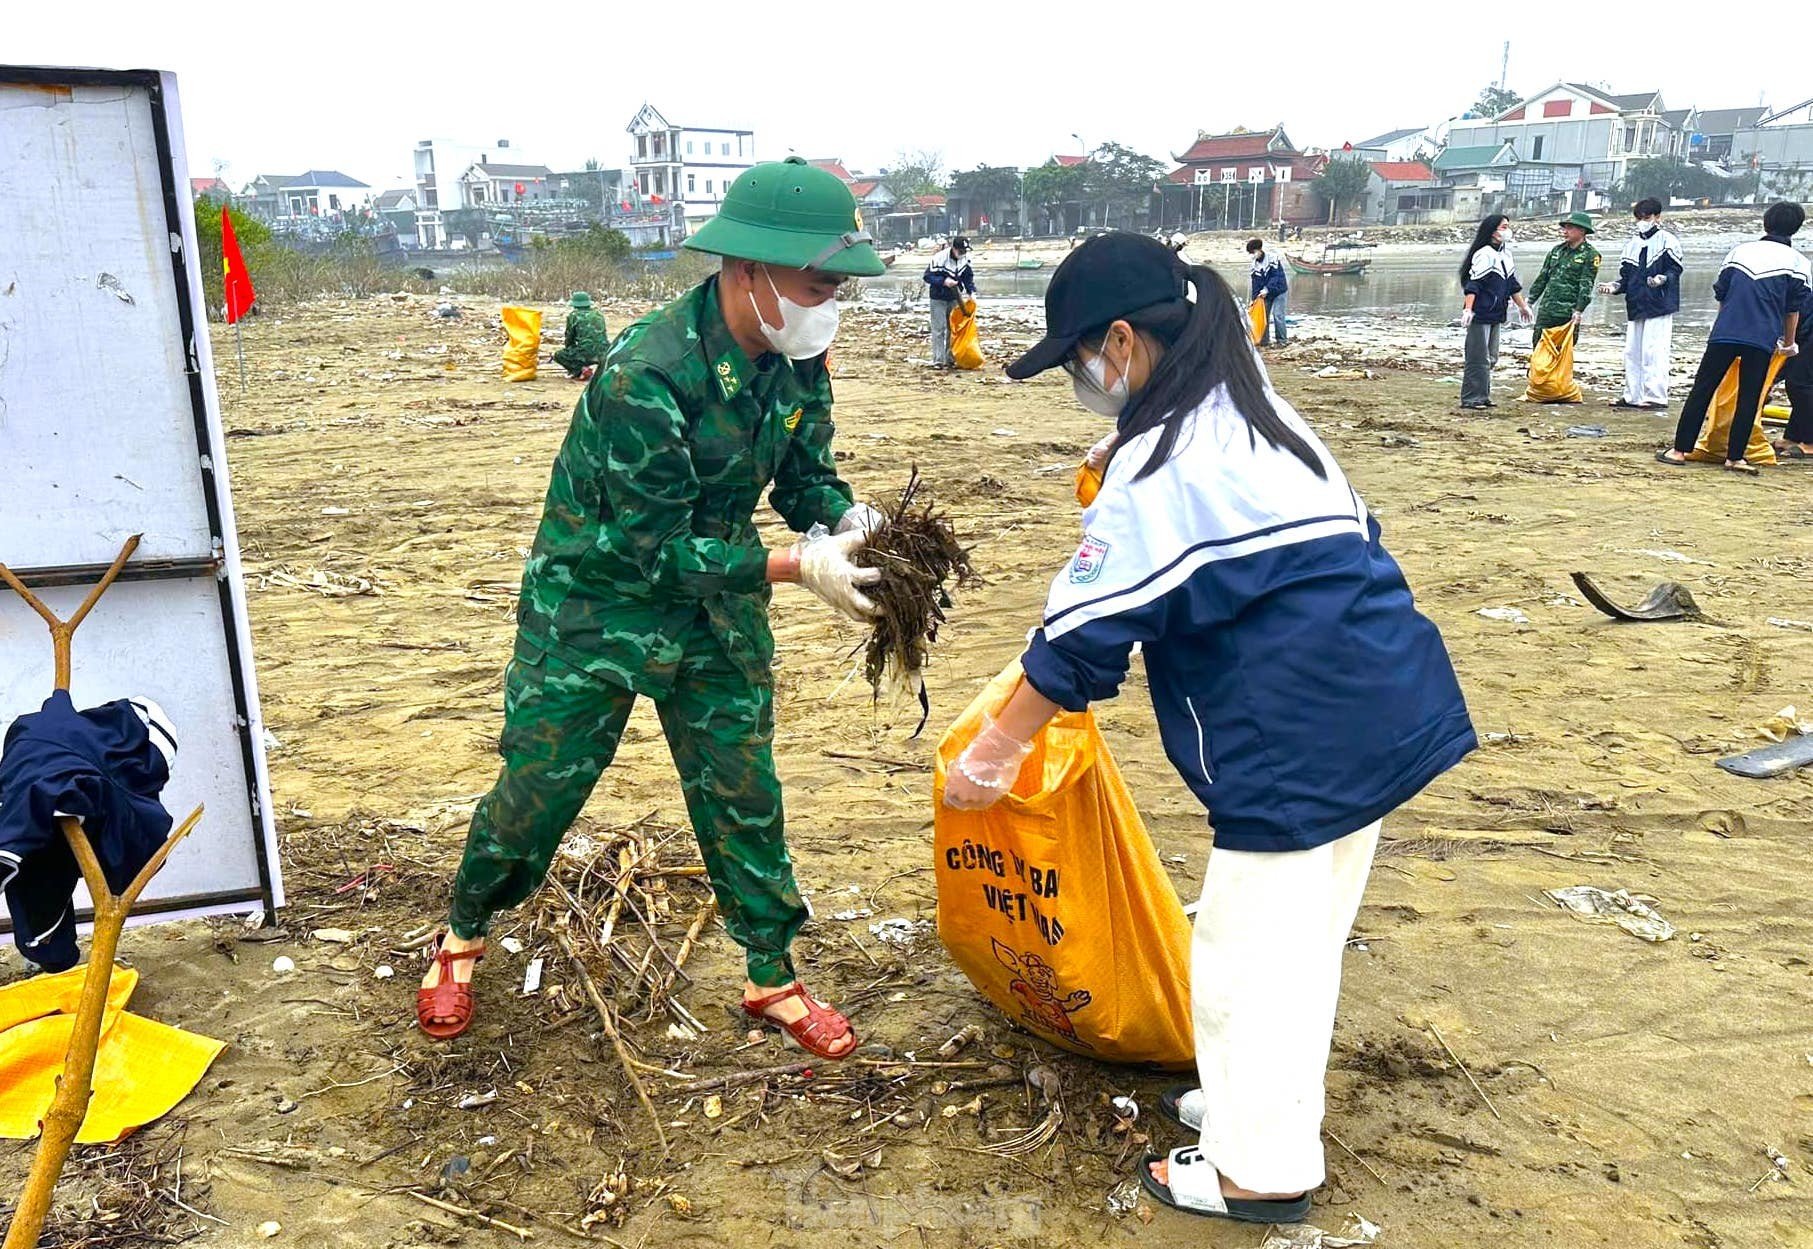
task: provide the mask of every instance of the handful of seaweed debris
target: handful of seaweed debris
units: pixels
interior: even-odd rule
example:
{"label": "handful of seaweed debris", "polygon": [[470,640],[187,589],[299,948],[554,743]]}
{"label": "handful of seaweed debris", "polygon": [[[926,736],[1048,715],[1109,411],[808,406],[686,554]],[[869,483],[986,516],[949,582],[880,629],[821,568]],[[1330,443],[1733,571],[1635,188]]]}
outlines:
{"label": "handful of seaweed debris", "polygon": [[949,519],[924,499],[921,479],[914,464],[907,485],[893,506],[875,505],[885,520],[852,559],[860,566],[881,569],[882,579],[864,590],[879,608],[865,647],[864,673],[878,701],[889,669],[916,686],[923,715],[913,736],[922,731],[929,716],[929,700],[921,677],[929,644],[935,641],[947,609],[952,606],[948,586],[967,587],[980,581]]}

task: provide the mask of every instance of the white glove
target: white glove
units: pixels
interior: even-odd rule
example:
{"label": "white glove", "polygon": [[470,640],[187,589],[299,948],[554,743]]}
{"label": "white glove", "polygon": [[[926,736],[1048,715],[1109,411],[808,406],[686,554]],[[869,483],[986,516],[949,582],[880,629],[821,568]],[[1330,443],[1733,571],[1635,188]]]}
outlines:
{"label": "white glove", "polygon": [[1779,338],[1776,347],[1776,352],[1790,357],[1798,355],[1799,349],[1797,342],[1788,342]]}
{"label": "white glove", "polygon": [[984,728],[954,762],[946,781],[944,804],[952,809],[977,811],[991,807],[1013,788],[1025,759],[1032,751],[1031,743],[1017,740],[1001,730],[993,718],[984,716]]}
{"label": "white glove", "polygon": [[836,535],[808,536],[794,548],[799,564],[799,579],[801,584],[825,602],[854,620],[864,623],[876,614],[875,604],[856,587],[875,584],[882,577],[879,569],[857,567],[850,558],[867,540],[866,534],[855,529]]}
{"label": "white glove", "polygon": [[1474,319],[1475,314],[1472,308],[1463,308],[1460,317],[1460,323],[1462,328],[1466,328],[1470,326]]}
{"label": "white glove", "polygon": [[1571,320],[1571,324],[1577,326],[1581,323],[1582,317],[1582,313],[1576,310],[1572,315]]}
{"label": "white glove", "polygon": [[885,518],[879,510],[867,504],[855,503],[841,518],[832,532],[837,535],[854,531],[861,532],[866,538],[871,536],[885,524]]}
{"label": "white glove", "polygon": [[1648,279],[1648,285],[1653,288],[1657,288],[1665,285],[1668,279],[1666,274],[1656,274]]}
{"label": "white glove", "polygon": [[1608,282],[1599,284],[1596,289],[1598,293],[1608,295],[1618,293],[1618,288],[1616,284]]}

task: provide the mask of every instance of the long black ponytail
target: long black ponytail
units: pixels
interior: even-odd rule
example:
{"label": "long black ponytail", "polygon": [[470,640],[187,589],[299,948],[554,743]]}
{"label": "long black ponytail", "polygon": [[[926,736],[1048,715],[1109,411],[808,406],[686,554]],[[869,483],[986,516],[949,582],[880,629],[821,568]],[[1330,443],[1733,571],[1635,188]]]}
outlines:
{"label": "long black ponytail", "polygon": [[[1122,417],[1121,446],[1156,427],[1162,430],[1152,453],[1135,480],[1152,475],[1171,458],[1182,430],[1182,421],[1219,388],[1226,385],[1231,403],[1246,421],[1252,435],[1294,455],[1322,480],[1327,478],[1326,468],[1310,444],[1279,415],[1270,399],[1252,345],[1250,323],[1228,284],[1209,266],[1179,264],[1179,278],[1187,278],[1195,292],[1194,303],[1182,297],[1145,308],[1121,318],[1165,347],[1146,384],[1131,400]],[[1107,327],[1085,336],[1082,344],[1099,351]]]}

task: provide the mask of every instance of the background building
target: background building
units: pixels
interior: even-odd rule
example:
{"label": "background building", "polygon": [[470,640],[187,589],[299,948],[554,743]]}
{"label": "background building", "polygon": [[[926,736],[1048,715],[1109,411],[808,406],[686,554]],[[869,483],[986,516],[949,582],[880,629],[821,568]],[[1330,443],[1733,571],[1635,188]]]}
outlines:
{"label": "background building", "polygon": [[676,233],[682,236],[713,217],[734,178],[756,163],[754,131],[707,127],[678,126],[671,123],[651,105],[645,104],[625,128],[631,137],[630,184],[636,198],[644,204],[672,206]]}

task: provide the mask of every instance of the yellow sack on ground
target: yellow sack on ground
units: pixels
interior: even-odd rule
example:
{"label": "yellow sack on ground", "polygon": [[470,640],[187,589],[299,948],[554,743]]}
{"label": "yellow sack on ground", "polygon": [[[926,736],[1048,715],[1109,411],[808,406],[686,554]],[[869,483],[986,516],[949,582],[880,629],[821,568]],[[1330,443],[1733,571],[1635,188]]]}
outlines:
{"label": "yellow sack on ground", "polygon": [[537,374],[537,366],[541,340],[542,313],[535,309],[505,306],[501,311],[503,325],[510,338],[503,357],[503,379],[510,382],[534,380]]}
{"label": "yellow sack on ground", "polygon": [[1573,378],[1575,337],[1573,325],[1567,324],[1542,330],[1537,338],[1530,358],[1527,388],[1522,397],[1526,401],[1544,403],[1578,403],[1582,401],[1582,390]]}
{"label": "yellow sack on ground", "polygon": [[[192,1090],[224,1047],[221,1042],[131,1014],[124,1009],[139,979],[136,971],[116,966],[112,969],[93,1082],[93,1093],[77,1143],[113,1142],[170,1111]],[[37,1136],[40,1122],[50,1105],[64,1063],[87,968],[82,965],[61,973],[37,976],[0,987],[0,1138],[27,1139]]]}
{"label": "yellow sack on ground", "polygon": [[[1686,457],[1689,461],[1723,463],[1728,459],[1730,429],[1736,411],[1741,363],[1734,361],[1714,395],[1695,447]],[[1768,467],[1777,463],[1776,453],[1763,428],[1760,412],[1742,456],[1749,464]],[[1762,394],[1767,397],[1788,357],[1778,352],[1773,356]]]}
{"label": "yellow sack on ground", "polygon": [[1252,329],[1252,340],[1255,346],[1264,342],[1268,324],[1265,298],[1261,296],[1252,300],[1249,306],[1248,315]]}
{"label": "yellow sack on ground", "polygon": [[938,934],[956,963],[977,988],[1017,1023],[1064,1049],[1103,1060],[1184,1068],[1194,1060],[1189,984],[1191,928],[1091,713],[1062,713],[1040,734],[1012,792],[987,812],[953,811],[942,804],[947,769],[1018,686],[1022,675],[1017,661],[990,682],[939,743],[935,775],[935,861]]}
{"label": "yellow sack on ground", "polygon": [[953,301],[948,315],[949,321],[951,352],[956,367],[961,370],[976,370],[983,367],[984,359],[981,349],[976,321],[976,303],[974,299]]}

